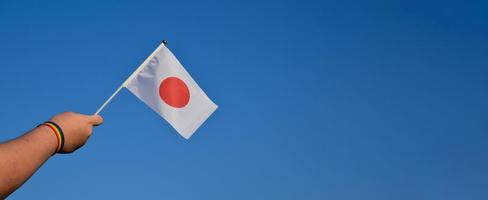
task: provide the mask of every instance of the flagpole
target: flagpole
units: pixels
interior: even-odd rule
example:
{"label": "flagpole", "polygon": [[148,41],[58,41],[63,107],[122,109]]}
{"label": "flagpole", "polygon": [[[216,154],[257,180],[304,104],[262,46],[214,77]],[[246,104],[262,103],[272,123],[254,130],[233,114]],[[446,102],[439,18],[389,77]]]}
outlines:
{"label": "flagpole", "polygon": [[162,44],[159,45],[157,49],[153,51],[149,57],[147,57],[145,61],[128,77],[119,87],[102,105],[94,114],[94,115],[98,115],[106,106],[114,97],[114,96],[120,92],[120,90],[126,86],[128,81],[132,79],[143,67],[147,65],[147,64],[163,46],[166,46],[167,42],[168,41],[164,40],[163,39]]}
{"label": "flagpole", "polygon": [[98,115],[103,109],[112,99],[124,86],[123,84],[122,84],[103,104],[102,105],[94,114],[94,115]]}

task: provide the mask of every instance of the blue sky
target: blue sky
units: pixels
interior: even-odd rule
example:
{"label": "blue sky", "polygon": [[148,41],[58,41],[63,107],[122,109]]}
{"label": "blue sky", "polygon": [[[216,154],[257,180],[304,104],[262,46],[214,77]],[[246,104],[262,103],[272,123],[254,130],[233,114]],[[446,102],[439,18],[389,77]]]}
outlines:
{"label": "blue sky", "polygon": [[10,199],[383,199],[488,199],[488,17],[488,4],[483,1],[164,1],[8,1],[0,0],[0,69],[1,111],[0,141],[14,138],[57,113],[68,110],[92,114],[139,64],[166,38],[169,46],[196,81],[220,107],[190,140],[183,139],[161,118],[125,89],[101,113],[106,122],[97,128],[86,146],[73,154],[54,156],[20,189]]}

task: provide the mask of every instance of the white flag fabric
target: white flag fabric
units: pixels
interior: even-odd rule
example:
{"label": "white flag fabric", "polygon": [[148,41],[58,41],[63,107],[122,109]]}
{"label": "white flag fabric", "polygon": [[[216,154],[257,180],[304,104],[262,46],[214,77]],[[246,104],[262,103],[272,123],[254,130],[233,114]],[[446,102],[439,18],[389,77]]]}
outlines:
{"label": "white flag fabric", "polygon": [[123,85],[125,87],[167,121],[172,125],[180,135],[187,139],[191,137],[201,124],[217,109],[217,105],[213,103],[193,79],[169,49],[162,43],[146,60],[127,80]]}

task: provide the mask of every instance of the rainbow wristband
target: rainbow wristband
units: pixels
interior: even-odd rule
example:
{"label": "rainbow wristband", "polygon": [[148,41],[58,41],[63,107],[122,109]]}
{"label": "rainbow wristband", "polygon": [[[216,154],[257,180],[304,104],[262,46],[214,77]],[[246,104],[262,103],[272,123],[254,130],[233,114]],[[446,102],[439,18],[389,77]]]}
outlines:
{"label": "rainbow wristband", "polygon": [[63,148],[64,144],[64,135],[62,129],[55,123],[51,121],[46,121],[38,126],[38,127],[44,125],[48,127],[55,133],[57,140],[58,144],[56,150],[54,154],[57,153],[61,152]]}

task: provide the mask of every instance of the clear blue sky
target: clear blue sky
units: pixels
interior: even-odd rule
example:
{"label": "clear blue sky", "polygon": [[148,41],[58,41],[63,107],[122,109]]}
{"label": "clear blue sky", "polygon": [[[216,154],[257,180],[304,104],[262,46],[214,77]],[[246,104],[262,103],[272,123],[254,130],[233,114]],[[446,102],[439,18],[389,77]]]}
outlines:
{"label": "clear blue sky", "polygon": [[161,118],[125,89],[101,112],[106,122],[96,129],[88,144],[74,154],[54,156],[10,199],[336,199],[443,199],[488,199],[488,6],[486,1],[245,1],[238,2],[220,1],[82,1],[76,2],[2,1],[0,5],[0,110],[0,140],[4,141],[19,135],[55,114],[67,110],[92,114],[118,86],[158,45],[162,39],[167,39],[172,50],[203,89],[220,107],[190,140],[183,139]]}

